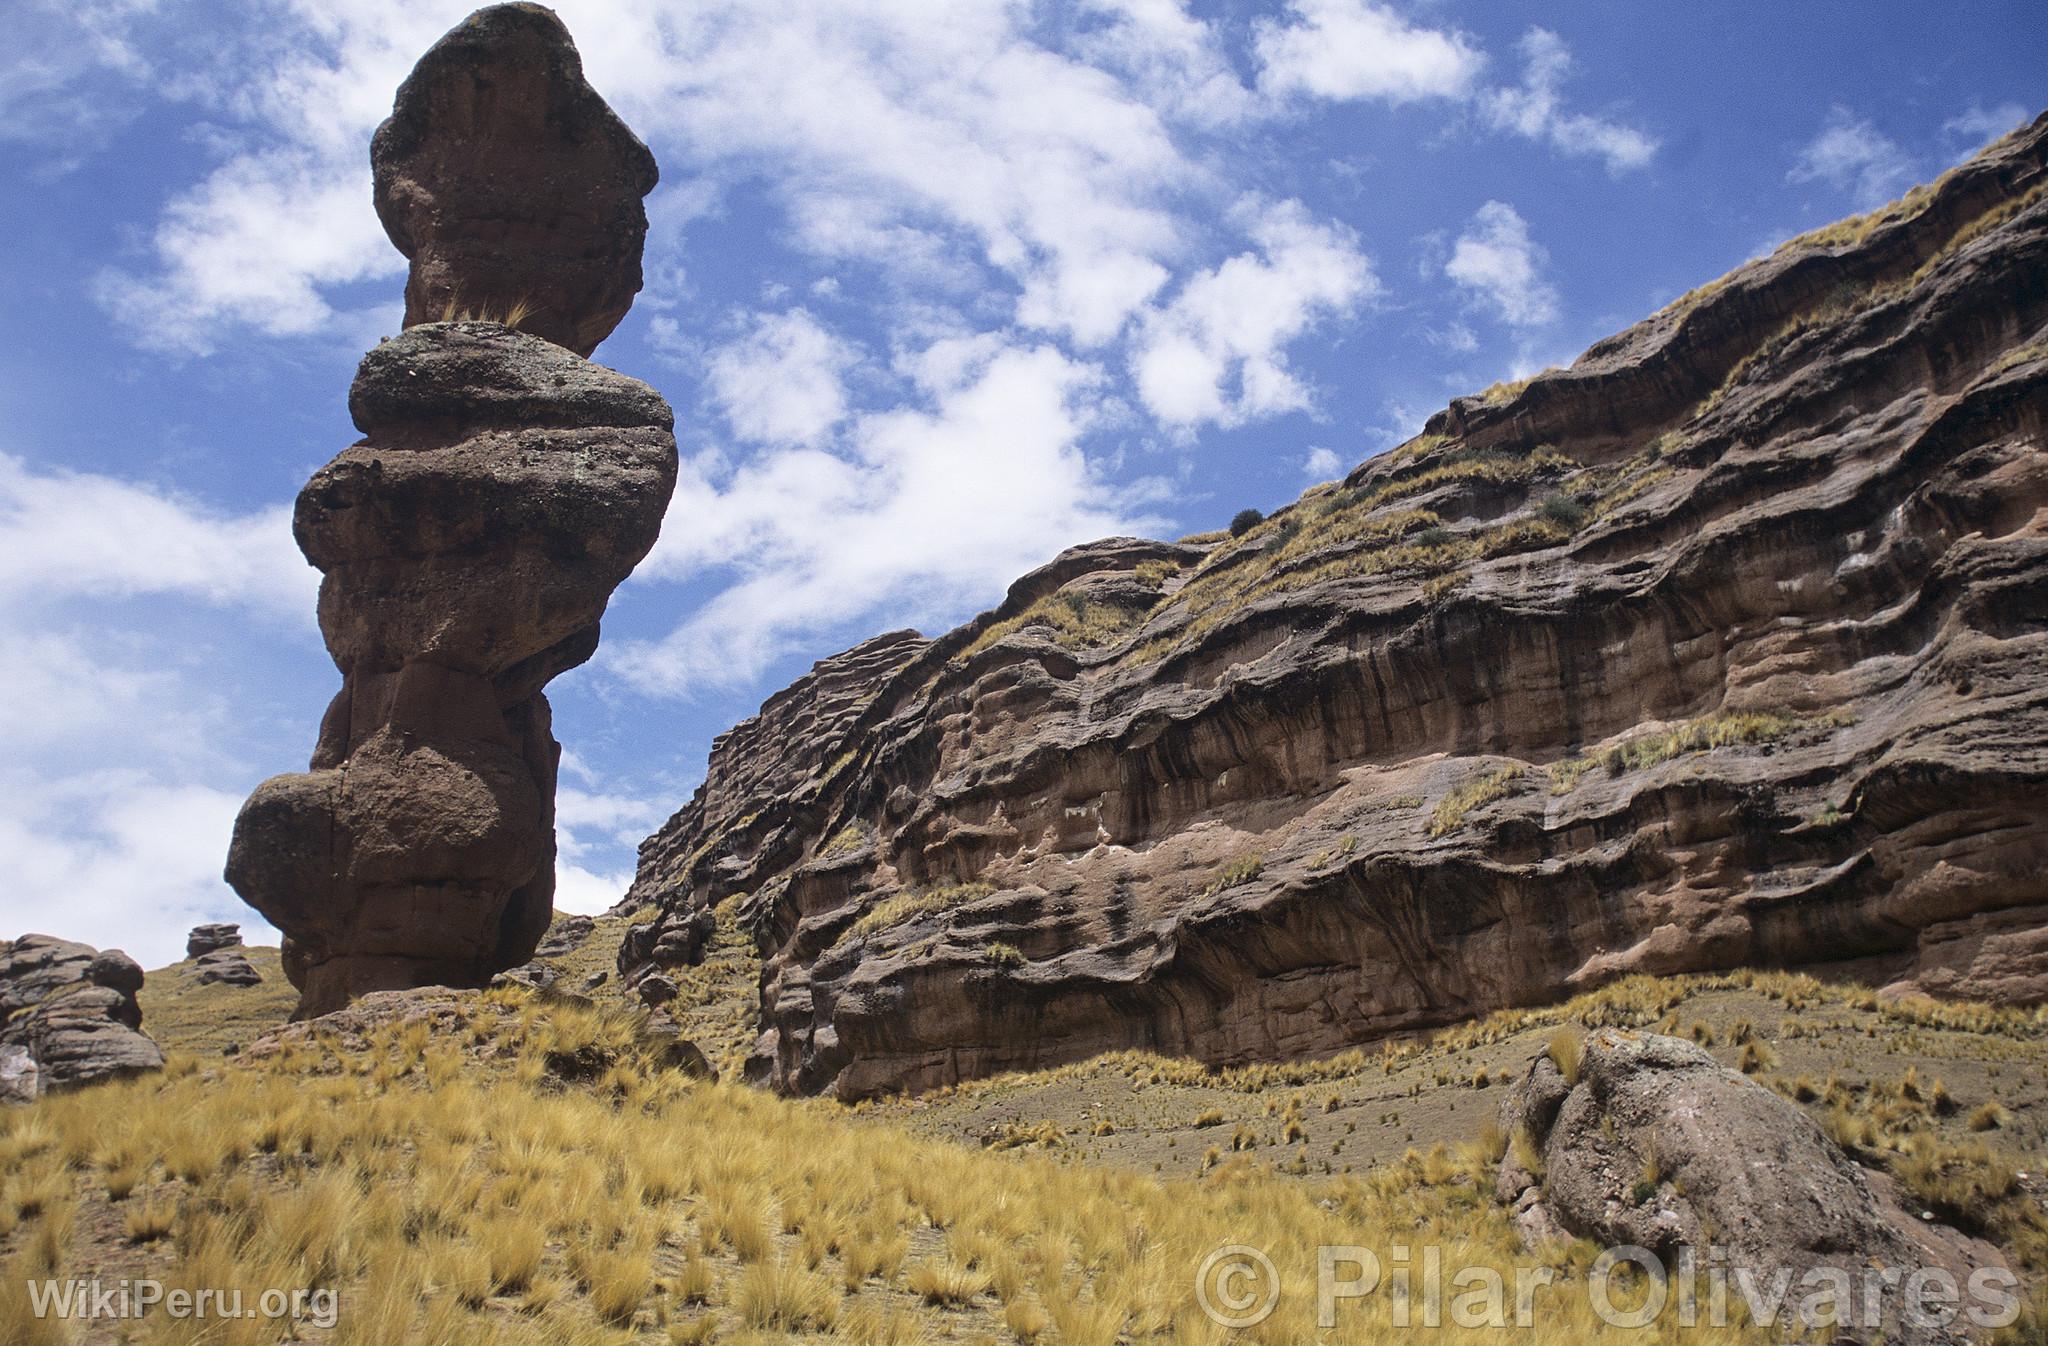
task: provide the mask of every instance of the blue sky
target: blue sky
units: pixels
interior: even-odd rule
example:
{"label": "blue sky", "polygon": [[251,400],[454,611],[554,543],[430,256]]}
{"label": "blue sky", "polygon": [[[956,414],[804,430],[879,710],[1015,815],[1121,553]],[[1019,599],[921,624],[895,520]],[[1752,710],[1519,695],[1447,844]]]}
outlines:
{"label": "blue sky", "polygon": [[[689,796],[712,738],[819,657],[885,628],[941,629],[995,602],[1010,579],[1067,545],[1118,531],[1180,536],[1286,500],[1408,436],[1450,396],[1552,364],[1793,233],[1890,198],[2048,105],[2048,26],[2025,4],[1548,5],[1342,0],[1076,0],[1068,5],[920,0],[562,0],[594,84],[650,143],[662,165],[641,301],[595,358],[656,385],[677,408],[684,474],[658,550],[614,600],[599,657],[550,688],[563,744],[561,906],[597,910],[624,890],[636,841]],[[0,364],[0,936],[40,928],[166,962],[198,919],[255,919],[217,879],[235,807],[259,778],[302,766],[337,680],[313,622],[314,579],[289,540],[289,502],[310,471],[353,439],[344,394],[361,351],[398,327],[403,266],[371,212],[366,141],[410,63],[471,5],[388,0],[16,0],[0,65],[0,170],[7,184]]]}

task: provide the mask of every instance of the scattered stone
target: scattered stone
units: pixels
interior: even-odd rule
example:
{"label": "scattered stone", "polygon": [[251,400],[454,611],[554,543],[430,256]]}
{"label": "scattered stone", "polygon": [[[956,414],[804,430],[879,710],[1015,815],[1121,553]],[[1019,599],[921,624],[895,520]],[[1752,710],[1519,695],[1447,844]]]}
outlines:
{"label": "scattered stone", "polygon": [[674,981],[664,974],[656,972],[643,976],[634,987],[635,992],[643,1003],[654,1008],[664,1006],[676,999],[679,989]]}
{"label": "scattered stone", "polygon": [[194,926],[189,933],[186,945],[186,955],[188,959],[197,959],[215,951],[242,946],[243,940],[238,923],[210,923]]}
{"label": "scattered stone", "polygon": [[605,985],[609,978],[608,972],[600,968],[586,976],[581,985],[584,992],[593,991]]}
{"label": "scattered stone", "polygon": [[560,976],[558,970],[551,966],[540,962],[529,962],[518,967],[506,970],[493,976],[490,982],[492,988],[521,988],[544,994],[553,990]]}
{"label": "scattered stone", "polygon": [[544,958],[559,958],[572,952],[590,937],[595,928],[594,920],[588,916],[577,914],[565,914],[556,918],[536,951],[536,956]]}

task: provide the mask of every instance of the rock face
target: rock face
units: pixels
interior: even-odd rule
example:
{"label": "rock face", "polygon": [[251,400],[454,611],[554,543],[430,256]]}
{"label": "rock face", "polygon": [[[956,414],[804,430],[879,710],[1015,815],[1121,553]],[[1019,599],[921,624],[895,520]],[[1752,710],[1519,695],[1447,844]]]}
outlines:
{"label": "rock face", "polygon": [[186,953],[187,959],[197,959],[219,950],[240,947],[243,943],[238,923],[211,923],[194,926],[188,934]]}
{"label": "rock face", "polygon": [[648,223],[641,201],[658,182],[655,158],[586,82],[570,34],[552,11],[534,4],[507,4],[479,10],[435,44],[400,88],[392,115],[376,132],[372,148],[377,211],[390,239],[413,262],[406,291],[406,327],[467,316],[505,321],[587,357],[623,319],[642,284],[641,254]]}
{"label": "rock face", "polygon": [[[318,619],[344,683],[323,719],[309,772],[265,781],[242,808],[228,860],[228,881],[283,933],[283,968],[302,993],[300,1015],[329,1012],[362,992],[429,985],[478,986],[530,957],[552,917],[556,761],[545,683],[591,656],[610,594],[654,544],[678,466],[669,408],[653,390],[546,339],[491,321],[418,324],[367,354],[350,391],[350,411],[364,438],[319,470],[298,497],[294,526],[300,548],[323,573]],[[412,285],[494,294],[574,276],[596,242],[569,239],[556,217],[573,163],[551,139],[527,144],[525,116],[547,110],[550,128],[616,148],[615,124],[583,83],[558,21],[535,6],[508,6],[475,15],[428,55],[379,139],[380,207],[391,192],[391,162],[437,163],[422,220],[492,220],[491,233],[525,241],[488,255],[437,242],[416,252]],[[607,331],[636,289],[640,232],[619,224],[606,254],[614,271],[630,253],[633,284],[602,303]],[[468,78],[493,116],[473,117],[435,93]],[[590,182],[590,200],[601,204],[614,183]],[[540,180],[512,169],[529,152]],[[570,249],[559,276],[549,246]],[[554,182],[524,195],[507,184]]]}
{"label": "rock face", "polygon": [[143,969],[120,950],[97,951],[85,945],[40,934],[27,934],[11,942],[0,942],[0,1101],[31,1101],[39,1093],[161,1068],[165,1059],[155,1043],[140,1030],[142,1018],[136,995],[144,983]]}
{"label": "rock face", "polygon": [[1879,1303],[1849,1305],[1851,1322],[1880,1319],[1891,1342],[1940,1343],[1961,1338],[1924,1321],[1926,1305],[1903,1304],[1903,1274],[1928,1266],[1944,1267],[1961,1286],[1979,1266],[2005,1266],[1989,1246],[1945,1228],[1928,1229],[1873,1188],[1865,1171],[1841,1152],[1802,1109],[1716,1061],[1692,1042],[1606,1028],[1587,1038],[1576,1082],[1568,1082],[1546,1054],[1502,1104],[1502,1129],[1515,1138],[1501,1164],[1496,1191],[1533,1243],[1557,1236],[1587,1238],[1604,1247],[1636,1246],[1673,1265],[1681,1248],[1693,1249],[1695,1266],[1706,1267],[1710,1246],[1726,1254],[1727,1264],[1767,1275],[1789,1270],[1793,1283],[1822,1267],[1838,1271],[1860,1287],[1870,1266],[1897,1268],[1902,1278],[1881,1290]]}
{"label": "rock face", "polygon": [[262,983],[262,976],[238,948],[227,948],[210,952],[199,957],[192,972],[199,985],[222,984],[237,986],[250,986]]}
{"label": "rock face", "polygon": [[754,1072],[786,1089],[854,1097],[1141,1047],[1222,1064],[1299,1057],[1561,996],[1622,975],[1792,964],[1906,989],[2033,1003],[2048,995],[2048,269],[2048,124],[2037,123],[1893,207],[1792,242],[1529,383],[1455,401],[1420,436],[1234,537],[1084,546],[1019,582],[996,610],[932,642],[898,632],[826,661],[717,743],[699,795],[644,845],[630,905],[659,902],[665,914],[627,948],[643,952],[708,905],[733,897],[768,958]]}

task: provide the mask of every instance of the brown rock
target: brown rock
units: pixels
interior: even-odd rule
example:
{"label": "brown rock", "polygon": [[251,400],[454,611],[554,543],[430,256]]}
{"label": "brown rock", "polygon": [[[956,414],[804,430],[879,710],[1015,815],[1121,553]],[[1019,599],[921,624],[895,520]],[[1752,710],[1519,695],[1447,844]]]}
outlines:
{"label": "brown rock", "polygon": [[2037,1004],[2048,991],[2048,334],[2048,120],[1996,146],[1895,210],[1783,248],[1520,388],[1454,402],[1421,436],[1233,538],[1079,547],[1019,584],[999,608],[932,642],[897,632],[825,661],[717,742],[699,794],[645,844],[627,909],[658,902],[665,914],[621,953],[629,978],[691,914],[734,895],[767,960],[754,1074],[786,1089],[856,1097],[1140,1047],[1223,1065],[1301,1057],[1563,996],[1627,974],[1796,965],[1891,987]]}
{"label": "brown rock", "polygon": [[241,946],[243,941],[238,923],[210,923],[196,926],[188,933],[186,955],[188,959],[196,959],[215,951]]}
{"label": "brown rock", "polygon": [[[678,470],[670,410],[649,387],[581,359],[621,317],[635,292],[652,160],[589,88],[560,21],[539,6],[508,5],[476,13],[423,59],[375,142],[379,208],[393,239],[413,258],[407,330],[364,358],[348,400],[362,439],[316,473],[296,502],[295,538],[323,575],[318,618],[344,683],[323,719],[309,770],[260,784],[239,815],[226,874],[239,893],[283,932],[282,967],[301,992],[300,1016],[334,1011],[359,994],[440,984],[474,988],[531,957],[552,917],[556,762],[545,683],[591,657],[609,595],[653,546]],[[446,299],[502,317],[515,297],[536,302],[532,336],[495,321],[429,321]]]}
{"label": "brown rock", "polygon": [[372,147],[377,212],[392,242],[413,262],[405,296],[407,327],[468,315],[502,322],[523,313],[515,325],[586,357],[621,322],[642,284],[641,253],[648,224],[642,201],[658,182],[654,157],[584,79],[580,59],[566,28],[552,11],[535,4],[506,4],[478,10],[438,41],[401,86],[391,117],[377,130]]}

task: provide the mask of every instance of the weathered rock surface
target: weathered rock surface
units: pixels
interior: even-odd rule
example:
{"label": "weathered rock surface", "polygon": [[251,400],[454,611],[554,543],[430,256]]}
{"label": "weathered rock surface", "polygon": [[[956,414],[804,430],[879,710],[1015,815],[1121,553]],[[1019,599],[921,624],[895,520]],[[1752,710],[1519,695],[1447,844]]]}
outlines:
{"label": "weathered rock surface", "polygon": [[[1516,1139],[1501,1162],[1496,1192],[1534,1243],[1556,1235],[1588,1238],[1603,1247],[1643,1247],[1674,1267],[1682,1248],[1693,1249],[1693,1266],[1708,1267],[1710,1247],[1763,1281],[1787,1270],[1795,1288],[1810,1273],[1817,1278],[1786,1301],[1792,1306],[1831,1273],[1840,1273],[1856,1295],[1871,1293],[1878,1302],[1844,1304],[1852,1339],[1871,1340],[1880,1321],[1890,1342],[1944,1343],[1963,1336],[1937,1326],[1903,1297],[1904,1276],[1923,1267],[1943,1266],[1961,1287],[1980,1266],[2005,1267],[1995,1250],[1946,1227],[1926,1227],[1873,1187],[1869,1174],[1837,1148],[1803,1110],[1746,1077],[1721,1066],[1702,1048],[1680,1039],[1609,1028],[1587,1038],[1577,1080],[1569,1084],[1545,1054],[1501,1106],[1502,1127]],[[1898,1270],[1894,1284],[1866,1283],[1864,1272],[1873,1266]]]}
{"label": "weathered rock surface", "polygon": [[211,923],[194,926],[188,934],[186,946],[187,959],[197,959],[216,951],[242,946],[243,940],[238,923]]}
{"label": "weathered rock surface", "polygon": [[237,986],[252,986],[262,983],[261,974],[238,948],[230,947],[209,952],[196,959],[192,974],[199,985],[222,984]]}
{"label": "weathered rock surface", "polygon": [[642,201],[658,182],[654,157],[586,81],[570,34],[552,11],[536,4],[506,4],[479,10],[437,42],[400,88],[392,116],[377,130],[372,149],[378,215],[392,241],[412,262],[406,293],[406,326],[468,316],[507,321],[587,357],[624,317],[642,284],[641,254],[648,223]]}
{"label": "weathered rock surface", "polygon": [[594,921],[588,916],[571,913],[556,917],[536,951],[536,956],[544,958],[558,958],[572,952],[590,937],[595,927]]}
{"label": "weathered rock surface", "polygon": [[1889,986],[2026,1003],[2048,996],[2048,298],[2048,127],[2038,122],[1893,208],[1792,243],[1524,385],[1454,402],[1417,438],[1233,538],[1080,547],[1021,582],[998,609],[935,641],[897,632],[826,661],[717,743],[699,795],[644,845],[630,906],[657,901],[665,914],[629,944],[622,971],[701,908],[733,896],[768,957],[754,1072],[789,1090],[859,1096],[1139,1047],[1225,1064],[1305,1056],[1572,992],[1626,974],[1794,964]]}
{"label": "weathered rock surface", "polygon": [[[593,654],[610,594],[654,544],[678,469],[670,409],[650,387],[573,354],[596,343],[557,330],[553,342],[492,321],[424,322],[416,312],[407,331],[366,355],[350,392],[350,412],[365,437],[318,471],[299,496],[293,525],[300,548],[322,573],[319,624],[344,683],[323,719],[310,770],[262,783],[239,815],[226,874],[239,893],[283,932],[282,960],[306,1015],[332,1011],[360,993],[437,984],[474,988],[532,956],[552,916],[557,745],[543,686]],[[643,218],[615,207],[617,158],[645,154],[583,83],[565,33],[548,10],[516,4],[476,14],[423,60],[378,139],[379,210],[414,259],[412,299],[450,287],[559,283],[594,307],[549,306],[585,335],[616,322],[637,286]]]}
{"label": "weathered rock surface", "polygon": [[9,1079],[0,1084],[0,1094],[23,1095],[30,1101],[36,1094],[160,1068],[164,1059],[156,1044],[140,1030],[142,1017],[136,997],[144,982],[143,969],[120,950],[97,951],[85,945],[40,934],[28,934],[0,945],[0,1056]]}

